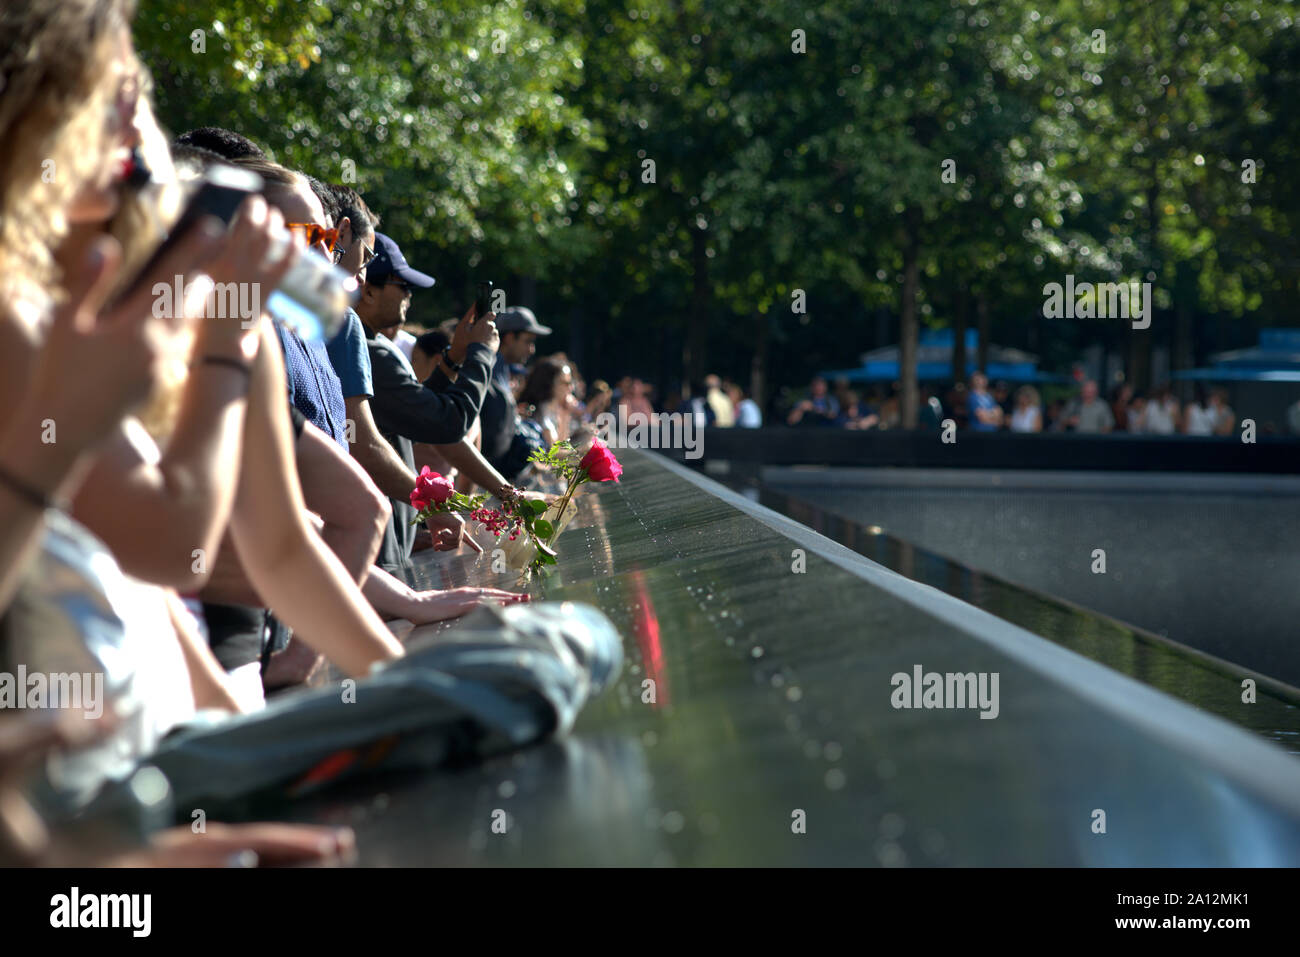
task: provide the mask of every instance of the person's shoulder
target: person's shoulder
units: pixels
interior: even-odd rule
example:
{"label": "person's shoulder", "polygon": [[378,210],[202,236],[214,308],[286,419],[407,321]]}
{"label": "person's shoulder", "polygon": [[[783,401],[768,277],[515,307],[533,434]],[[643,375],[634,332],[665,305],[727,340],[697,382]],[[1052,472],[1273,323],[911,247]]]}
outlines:
{"label": "person's shoulder", "polygon": [[409,366],[396,344],[379,333],[367,341],[371,361],[372,372],[381,372],[395,375],[404,380],[408,379],[415,381],[414,377],[409,370]]}
{"label": "person's shoulder", "polygon": [[326,342],[326,351],[334,362],[341,362],[351,360],[356,361],[366,350],[366,339],[364,327],[356,313],[349,310],[345,315],[339,329],[332,338]]}
{"label": "person's shoulder", "polygon": [[360,344],[365,342],[367,338],[367,331],[358,314],[350,308],[346,312],[339,333],[336,334],[335,341],[345,341]]}
{"label": "person's shoulder", "polygon": [[396,362],[397,347],[393,342],[381,334],[377,333],[366,338],[366,343],[373,358],[375,355],[391,358]]}
{"label": "person's shoulder", "polygon": [[396,347],[392,342],[381,335],[377,335],[366,340],[366,344],[371,360],[372,370],[377,371],[381,370],[395,369],[404,371],[405,367],[399,357]]}

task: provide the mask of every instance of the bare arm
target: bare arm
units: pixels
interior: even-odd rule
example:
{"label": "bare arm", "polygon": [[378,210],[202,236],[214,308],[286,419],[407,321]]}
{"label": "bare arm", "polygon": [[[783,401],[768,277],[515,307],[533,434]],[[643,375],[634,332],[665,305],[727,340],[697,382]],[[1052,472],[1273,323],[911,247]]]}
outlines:
{"label": "bare arm", "polygon": [[120,428],[100,455],[74,498],[73,515],[108,544],[124,570],[144,581],[188,591],[201,587],[207,577],[193,552],[197,549],[210,560],[214,557],[233,504],[244,420],[247,377],[237,370],[221,365],[197,364],[189,374],[180,421],[165,454],[157,464],[150,463]]}
{"label": "bare arm", "polygon": [[[345,454],[334,441],[312,425],[306,424],[294,447],[300,482],[307,504],[305,519],[337,556],[354,581],[360,584],[378,570],[374,563],[390,511],[388,502],[354,459]],[[203,592],[203,600],[223,604],[263,605],[264,601],[252,584],[227,534]],[[402,615],[400,607],[393,612]]]}
{"label": "bare arm", "polygon": [[[162,457],[156,464],[147,460],[123,433],[115,436],[76,495],[72,514],[104,540],[125,570],[145,581],[186,590],[200,588],[206,578],[194,550],[210,559],[215,554],[233,506],[250,376],[227,363],[243,364],[247,368],[258,352],[257,324],[247,324],[237,318],[213,316],[198,321],[192,354],[194,361],[183,389],[179,418]],[[205,268],[214,281],[236,280],[274,287],[296,259],[297,249],[288,245],[276,256],[270,255],[274,238],[282,232],[282,218],[256,197],[244,204],[216,259]],[[185,326],[197,303],[176,304],[181,316],[173,325]]]}
{"label": "bare arm", "polygon": [[458,469],[479,486],[498,498],[512,487],[502,475],[490,465],[473,442],[466,438],[456,443],[434,446],[437,452],[442,455],[451,466]]}
{"label": "bare arm", "polygon": [[365,470],[381,491],[392,499],[407,499],[415,486],[416,477],[405,464],[394,448],[379,432],[372,415],[369,400],[363,396],[346,398],[347,413],[355,428],[355,440],[351,447],[351,454]]}
{"label": "bare arm", "polygon": [[169,592],[166,599],[167,608],[188,668],[196,706],[200,708],[217,708],[240,714],[241,708],[225,683],[225,673],[207,643],[194,627],[191,618],[175,593]]}
{"label": "bare arm", "polygon": [[297,476],[308,508],[320,516],[324,523],[320,535],[342,562],[355,582],[362,583],[377,556],[391,511],[389,503],[358,462],[346,454],[334,441],[309,423],[294,447]]}
{"label": "bare arm", "polygon": [[[35,375],[31,383],[24,383],[24,373],[37,359],[35,338],[0,309],[0,415],[4,416],[4,428],[0,430],[0,466],[11,479],[0,481],[0,615],[12,599],[27,563],[36,552],[44,526],[44,509],[13,486],[12,481],[20,482],[41,494],[54,498],[75,488],[90,460],[84,453],[93,440],[91,434],[76,434],[70,429],[54,434],[61,441],[49,442],[41,440],[49,422],[66,421],[69,425],[81,421],[74,413],[75,405],[55,404],[62,391],[59,375]],[[110,427],[124,406],[121,402],[113,415],[96,424],[100,427]]]}
{"label": "bare arm", "polygon": [[[74,442],[45,444],[41,441],[42,423],[48,417],[51,405],[36,397],[20,406],[0,441],[0,463],[8,474],[47,495],[55,496],[75,486],[88,463],[81,453],[83,446]],[[36,550],[44,527],[44,509],[17,492],[6,482],[0,482],[0,615],[12,599],[20,580],[23,569]]]}
{"label": "bare arm", "polygon": [[[83,480],[104,435],[115,430],[123,415],[146,396],[156,376],[156,323],[146,301],[134,298],[101,318],[98,313],[121,259],[120,248],[112,240],[101,240],[68,272],[67,301],[54,312],[42,344],[32,323],[24,320],[18,302],[0,302],[0,421],[0,463],[9,478],[0,482],[0,612],[10,603],[27,560],[34,554],[43,526],[42,496],[57,500],[73,493]],[[210,238],[194,237],[183,242],[166,264],[168,270],[186,272],[191,261],[211,246]]]}
{"label": "bare arm", "polygon": [[262,344],[255,367],[237,502],[231,524],[233,542],[244,568],[264,601],[306,642],[351,676],[364,676],[372,664],[401,657],[403,650],[362,595],[350,573],[308,523],[294,460],[292,429],[284,394],[285,371],[269,323],[262,323]]}

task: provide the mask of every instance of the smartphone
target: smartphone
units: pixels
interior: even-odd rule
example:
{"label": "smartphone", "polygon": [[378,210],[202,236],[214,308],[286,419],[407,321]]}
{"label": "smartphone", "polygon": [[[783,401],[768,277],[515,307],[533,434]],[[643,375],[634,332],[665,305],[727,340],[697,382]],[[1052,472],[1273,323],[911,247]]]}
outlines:
{"label": "smartphone", "polygon": [[148,280],[162,260],[176,247],[189,230],[204,216],[213,216],[225,225],[229,224],[244,201],[250,194],[260,192],[263,186],[262,178],[251,171],[219,164],[210,167],[198,181],[198,187],[191,197],[184,211],[163,242],[126,287],[118,301],[124,301],[138,291],[140,286]]}
{"label": "smartphone", "polygon": [[491,312],[490,304],[491,294],[494,287],[492,281],[479,281],[476,287],[475,310],[474,314],[475,320]]}

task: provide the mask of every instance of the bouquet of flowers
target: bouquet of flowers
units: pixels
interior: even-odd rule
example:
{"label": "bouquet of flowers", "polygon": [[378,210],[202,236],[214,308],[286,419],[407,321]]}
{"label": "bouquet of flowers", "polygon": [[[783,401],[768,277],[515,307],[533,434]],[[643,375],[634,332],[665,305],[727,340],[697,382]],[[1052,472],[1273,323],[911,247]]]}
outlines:
{"label": "bouquet of flowers", "polygon": [[500,510],[486,507],[487,494],[469,496],[456,492],[450,480],[424,466],[410,497],[411,506],[418,511],[415,523],[422,523],[435,513],[460,512],[477,522],[499,539],[504,534],[513,545],[507,546],[507,565],[523,570],[525,580],[556,562],[555,541],[576,514],[573,498],[580,485],[590,481],[617,481],[622,472],[621,464],[599,438],[593,438],[591,448],[580,456],[569,442],[559,442],[548,450],[536,450],[528,461],[556,472],[566,480],[566,492],[553,504],[515,494],[504,497]]}
{"label": "bouquet of flowers", "polygon": [[506,496],[501,509],[488,508],[485,503],[489,497],[486,493],[470,496],[456,491],[451,480],[425,465],[417,477],[415,489],[410,493],[410,503],[417,513],[411,524],[424,524],[432,515],[446,513],[461,513],[478,522],[496,537],[507,533],[510,541],[514,541],[522,534],[531,532],[532,507],[545,505],[523,499],[516,490]]}

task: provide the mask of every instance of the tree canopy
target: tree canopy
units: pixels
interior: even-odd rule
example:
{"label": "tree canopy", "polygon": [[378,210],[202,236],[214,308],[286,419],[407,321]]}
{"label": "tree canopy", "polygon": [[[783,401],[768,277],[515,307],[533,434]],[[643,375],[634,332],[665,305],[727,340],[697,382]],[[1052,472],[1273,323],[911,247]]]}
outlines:
{"label": "tree canopy", "polygon": [[[440,280],[412,314],[431,323],[463,310],[473,278],[491,278],[558,330],[541,350],[567,349],[589,377],[639,374],[668,391],[713,371],[768,388],[802,384],[815,369],[856,364],[856,354],[901,336],[905,363],[921,326],[961,326],[976,315],[986,336],[1041,351],[1047,364],[1068,362],[1089,341],[1125,350],[1137,382],[1153,341],[1172,347],[1177,364],[1197,363],[1212,344],[1236,345],[1258,325],[1286,321],[1300,279],[1295,178],[1300,52],[1291,4],[1284,2],[1061,0],[1047,10],[1023,0],[838,0],[834,3],[648,0],[278,2],[141,0],[136,43],[154,75],[160,114],[173,131],[208,125],[237,129],[283,162],[328,180],[354,182],[413,260]],[[1042,319],[1043,285],[1071,272],[1094,281],[1152,281],[1157,319],[1144,338],[1120,325]],[[904,375],[904,416],[915,414],[915,395]]]}

